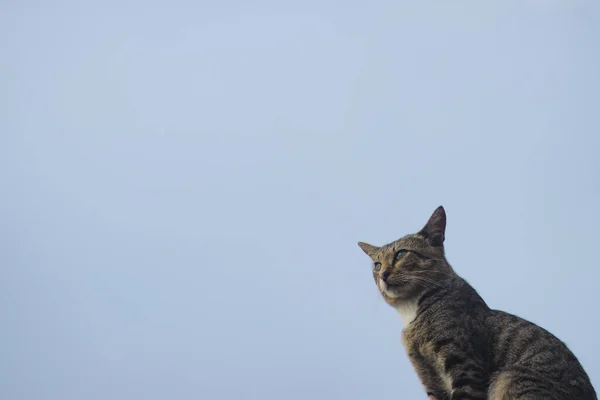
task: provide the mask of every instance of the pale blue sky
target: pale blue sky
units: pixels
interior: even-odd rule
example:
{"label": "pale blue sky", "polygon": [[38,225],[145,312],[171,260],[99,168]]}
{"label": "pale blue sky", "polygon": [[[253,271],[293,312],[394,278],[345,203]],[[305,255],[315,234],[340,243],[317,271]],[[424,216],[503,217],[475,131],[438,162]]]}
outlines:
{"label": "pale blue sky", "polygon": [[600,385],[599,305],[600,175],[600,103],[599,6],[590,1],[414,2],[392,1],[200,1],[8,2],[0,4],[0,183],[0,398],[8,400],[207,399],[417,399],[426,398],[400,344],[401,321],[379,296],[371,276],[369,261],[355,243],[360,240],[379,245],[420,229],[436,206],[443,204],[448,212],[447,255],[454,268],[474,285],[491,306],[524,316],[554,332],[575,351],[596,385]]}

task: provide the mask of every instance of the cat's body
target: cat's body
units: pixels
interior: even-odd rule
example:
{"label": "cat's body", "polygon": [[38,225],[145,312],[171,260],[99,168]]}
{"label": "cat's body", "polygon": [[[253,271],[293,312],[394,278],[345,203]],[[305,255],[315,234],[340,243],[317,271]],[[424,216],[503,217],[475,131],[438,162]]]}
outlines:
{"label": "cat's body", "polygon": [[477,399],[510,400],[514,399],[583,400],[597,400],[596,394],[586,373],[576,358],[563,342],[539,326],[511,314],[491,309],[470,285],[456,274],[445,258],[443,246],[446,220],[444,209],[440,207],[434,213],[425,227],[419,233],[406,236],[384,247],[376,247],[363,243],[358,244],[374,261],[374,278],[385,300],[399,312],[404,324],[402,336],[405,349],[430,399],[444,400]]}

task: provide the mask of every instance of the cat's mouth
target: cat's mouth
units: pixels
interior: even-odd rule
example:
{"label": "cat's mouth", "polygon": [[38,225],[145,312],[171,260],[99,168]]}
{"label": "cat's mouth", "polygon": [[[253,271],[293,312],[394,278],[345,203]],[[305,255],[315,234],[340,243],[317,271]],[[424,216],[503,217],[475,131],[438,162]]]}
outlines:
{"label": "cat's mouth", "polygon": [[399,293],[398,293],[405,285],[402,283],[389,284],[381,279],[378,279],[378,284],[381,291],[391,298],[395,298],[399,297]]}

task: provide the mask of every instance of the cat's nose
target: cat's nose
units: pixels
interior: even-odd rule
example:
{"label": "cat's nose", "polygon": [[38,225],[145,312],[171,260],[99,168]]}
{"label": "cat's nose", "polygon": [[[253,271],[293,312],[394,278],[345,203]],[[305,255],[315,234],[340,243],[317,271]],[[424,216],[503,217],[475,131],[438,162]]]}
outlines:
{"label": "cat's nose", "polygon": [[390,274],[389,270],[386,270],[381,273],[381,278],[385,283]]}

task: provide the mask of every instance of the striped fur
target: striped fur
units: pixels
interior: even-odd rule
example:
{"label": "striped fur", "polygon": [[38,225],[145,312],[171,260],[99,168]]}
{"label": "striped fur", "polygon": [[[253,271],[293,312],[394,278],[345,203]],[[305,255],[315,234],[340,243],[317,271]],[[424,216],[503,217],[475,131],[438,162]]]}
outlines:
{"label": "striped fur", "polygon": [[398,310],[405,322],[403,333],[403,345],[430,399],[445,400],[475,400],[480,399],[503,400],[598,400],[588,376],[576,358],[563,342],[544,329],[519,317],[500,311],[491,309],[471,286],[455,272],[445,258],[443,242],[445,237],[446,217],[444,208],[438,207],[423,229],[416,234],[408,235],[383,247],[377,247],[362,242],[358,244],[374,261],[373,275],[379,289],[386,302]]}

